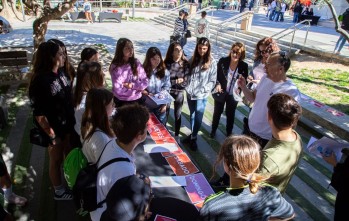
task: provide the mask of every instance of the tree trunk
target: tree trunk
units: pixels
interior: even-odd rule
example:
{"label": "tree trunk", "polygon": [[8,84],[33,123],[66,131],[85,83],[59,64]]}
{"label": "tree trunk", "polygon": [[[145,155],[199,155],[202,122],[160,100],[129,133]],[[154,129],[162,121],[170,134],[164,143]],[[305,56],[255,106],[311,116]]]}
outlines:
{"label": "tree trunk", "polygon": [[36,11],[37,18],[34,22],[33,25],[33,29],[34,53],[38,47],[41,43],[45,41],[45,37],[47,30],[49,21],[53,19],[61,17],[64,14],[71,9],[76,1],[77,0],[73,0],[66,2],[64,2],[59,4],[54,8],[53,9],[47,4],[43,7],[40,5],[35,1],[26,0],[25,2],[24,2],[26,6]]}
{"label": "tree trunk", "polygon": [[[349,41],[349,34],[346,30],[342,29],[340,23],[338,19],[338,16],[332,4],[329,0],[324,0],[328,6],[333,16],[335,24],[335,30],[346,38],[347,41]],[[349,2],[348,0],[347,0],[348,4]]]}

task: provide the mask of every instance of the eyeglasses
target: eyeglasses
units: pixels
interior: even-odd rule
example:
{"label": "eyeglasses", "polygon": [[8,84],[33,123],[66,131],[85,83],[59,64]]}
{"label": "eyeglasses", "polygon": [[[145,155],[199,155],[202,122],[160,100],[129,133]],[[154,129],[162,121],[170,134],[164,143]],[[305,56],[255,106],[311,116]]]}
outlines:
{"label": "eyeglasses", "polygon": [[240,55],[241,54],[240,51],[233,50],[229,51],[233,54]]}
{"label": "eyeglasses", "polygon": [[179,48],[175,48],[174,51],[176,52],[180,52],[184,49]]}
{"label": "eyeglasses", "polygon": [[260,51],[261,55],[263,55],[267,53],[269,54],[271,52],[267,49],[263,50]]}

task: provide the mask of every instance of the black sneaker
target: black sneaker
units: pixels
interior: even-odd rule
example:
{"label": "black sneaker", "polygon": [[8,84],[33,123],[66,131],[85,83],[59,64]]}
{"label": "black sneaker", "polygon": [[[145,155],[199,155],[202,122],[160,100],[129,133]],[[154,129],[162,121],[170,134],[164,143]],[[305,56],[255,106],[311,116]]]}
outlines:
{"label": "black sneaker", "polygon": [[191,134],[181,140],[181,143],[185,144],[189,144],[191,141]]}
{"label": "black sneaker", "polygon": [[54,199],[57,200],[61,200],[59,201],[66,200],[72,200],[73,198],[72,192],[68,189],[67,189],[60,195],[59,195],[55,193],[54,195]]}
{"label": "black sneaker", "polygon": [[192,139],[190,142],[190,148],[192,151],[196,151],[198,148],[196,141],[196,139]]}

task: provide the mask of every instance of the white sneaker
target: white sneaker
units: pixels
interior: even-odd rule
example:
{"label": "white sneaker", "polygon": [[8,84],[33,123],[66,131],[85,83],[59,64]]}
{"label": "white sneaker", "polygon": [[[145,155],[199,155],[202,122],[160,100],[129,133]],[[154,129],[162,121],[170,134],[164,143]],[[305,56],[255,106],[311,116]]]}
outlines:
{"label": "white sneaker", "polygon": [[8,203],[13,204],[15,204],[19,206],[23,206],[27,203],[27,199],[23,197],[17,195],[13,193],[6,199]]}

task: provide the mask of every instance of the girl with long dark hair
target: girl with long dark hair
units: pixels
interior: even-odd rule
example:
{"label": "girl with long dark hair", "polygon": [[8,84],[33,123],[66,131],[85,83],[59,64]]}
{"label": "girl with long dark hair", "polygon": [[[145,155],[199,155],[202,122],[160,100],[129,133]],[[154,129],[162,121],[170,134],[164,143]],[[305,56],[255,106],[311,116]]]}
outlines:
{"label": "girl with long dark hair", "polygon": [[112,83],[112,89],[116,106],[119,107],[125,104],[137,102],[143,105],[142,92],[148,85],[148,79],[145,71],[143,67],[139,61],[135,58],[134,54],[134,50],[132,42],[126,38],[120,38],[117,43],[115,54],[110,66],[109,69],[111,75]]}
{"label": "girl with long dark hair", "polygon": [[195,151],[197,149],[197,145],[196,141],[198,132],[201,126],[204,113],[207,101],[207,98],[210,94],[215,85],[217,76],[217,64],[215,60],[211,55],[211,46],[209,40],[204,37],[198,40],[193,56],[190,60],[190,67],[189,74],[187,80],[187,85],[185,89],[187,93],[187,100],[190,112],[191,134],[182,140],[182,143],[186,143],[190,144],[190,148]]}

